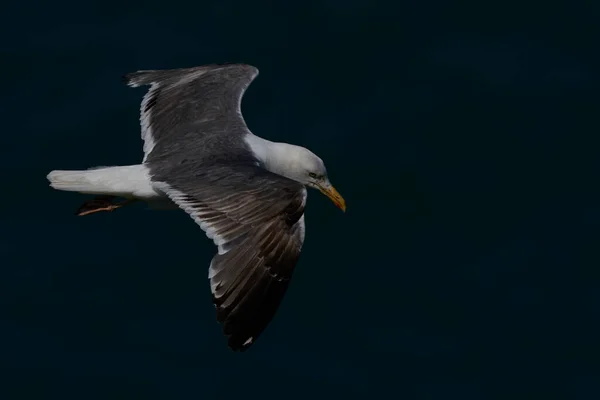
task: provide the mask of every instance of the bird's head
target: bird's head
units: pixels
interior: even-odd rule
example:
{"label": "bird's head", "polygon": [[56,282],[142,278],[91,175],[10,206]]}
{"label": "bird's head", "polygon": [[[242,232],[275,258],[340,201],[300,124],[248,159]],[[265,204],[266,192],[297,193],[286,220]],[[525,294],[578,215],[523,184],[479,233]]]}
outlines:
{"label": "bird's head", "polygon": [[345,201],[333,186],[329,180],[325,166],[322,160],[309,150],[298,146],[297,149],[288,161],[292,164],[293,175],[291,178],[307,186],[318,190],[325,195],[339,208],[345,212],[346,208]]}

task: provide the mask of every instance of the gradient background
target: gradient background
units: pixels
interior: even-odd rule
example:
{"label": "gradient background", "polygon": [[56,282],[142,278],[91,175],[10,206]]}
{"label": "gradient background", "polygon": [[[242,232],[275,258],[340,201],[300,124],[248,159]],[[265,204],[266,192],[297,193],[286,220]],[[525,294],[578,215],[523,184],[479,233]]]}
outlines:
{"label": "gradient background", "polygon": [[[26,1],[3,4],[0,12],[1,102],[0,339],[1,399],[366,399],[382,397],[401,399],[599,399],[600,267],[599,244],[600,207],[598,141],[600,2],[348,1],[119,1]],[[306,245],[286,298],[270,326],[248,353],[232,354],[216,322],[206,277],[214,246],[184,212],[150,212],[142,205],[79,219],[72,214],[87,197],[50,190],[44,177],[50,170],[139,163],[142,157],[137,111],[144,91],[128,89],[119,81],[122,74],[140,69],[173,68],[223,62],[245,62],[259,67],[261,74],[248,90],[242,107],[249,127],[259,136],[306,146],[325,159],[332,181],[348,201],[345,215],[314,190],[309,194]]]}

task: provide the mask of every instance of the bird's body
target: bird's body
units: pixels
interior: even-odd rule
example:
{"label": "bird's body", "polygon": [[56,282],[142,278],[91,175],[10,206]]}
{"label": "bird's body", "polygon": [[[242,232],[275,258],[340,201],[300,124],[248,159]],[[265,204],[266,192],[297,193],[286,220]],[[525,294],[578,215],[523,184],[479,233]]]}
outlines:
{"label": "bird's body", "polygon": [[[138,165],[97,168],[83,171],[52,171],[48,176],[52,188],[98,195],[81,208],[79,215],[118,208],[130,201],[143,200],[154,208],[178,207],[186,211],[219,248],[209,267],[209,278],[218,318],[233,350],[245,350],[254,342],[272,318],[287,287],[304,241],[304,208],[306,200],[306,186],[317,188],[333,200],[340,208],[345,209],[345,203],[329,182],[322,160],[305,148],[288,144],[272,142],[252,134],[247,128],[241,113],[241,100],[247,87],[259,72],[250,65],[232,64],[172,70],[140,71],[126,76],[126,83],[132,87],[151,85],[142,102],[140,119],[144,144],[144,160]],[[123,203],[112,203],[113,196],[128,199]]]}

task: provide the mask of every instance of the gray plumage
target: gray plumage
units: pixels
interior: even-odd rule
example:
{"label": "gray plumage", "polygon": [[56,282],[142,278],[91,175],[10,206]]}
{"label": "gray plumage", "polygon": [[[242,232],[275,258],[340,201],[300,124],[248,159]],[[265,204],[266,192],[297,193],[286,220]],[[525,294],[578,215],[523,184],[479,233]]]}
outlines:
{"label": "gray plumage", "polygon": [[[154,209],[178,207],[186,211],[214,242],[219,250],[209,265],[209,281],[217,316],[232,349],[242,351],[251,346],[261,334],[276,312],[290,281],[304,241],[304,210],[308,186],[317,189],[345,211],[345,201],[330,183],[324,163],[319,157],[304,147],[270,141],[251,134],[241,114],[241,101],[247,87],[258,74],[258,70],[250,65],[232,64],[170,70],[140,71],[124,76],[125,83],[133,87],[150,85],[141,105],[140,119],[144,152],[143,163],[135,165],[107,167],[76,171],[55,169],[46,176],[54,189],[97,195],[94,199],[86,202],[75,213],[80,216],[116,209],[135,201],[145,201]],[[112,201],[119,197],[126,199],[118,204]]]}
{"label": "gray plumage", "polygon": [[250,65],[224,65],[162,71],[142,71],[126,75],[124,80],[131,86],[152,85],[142,103],[140,120],[142,124],[145,156],[144,162],[149,168],[151,181],[175,203],[189,214],[218,245],[219,251],[212,260],[209,271],[210,282],[219,321],[232,349],[245,350],[257,339],[274,315],[285,292],[299,256],[304,238],[303,215],[307,191],[303,184],[267,171],[245,142],[242,136],[250,134],[242,116],[240,106],[242,97],[247,87],[258,74],[258,70]]}

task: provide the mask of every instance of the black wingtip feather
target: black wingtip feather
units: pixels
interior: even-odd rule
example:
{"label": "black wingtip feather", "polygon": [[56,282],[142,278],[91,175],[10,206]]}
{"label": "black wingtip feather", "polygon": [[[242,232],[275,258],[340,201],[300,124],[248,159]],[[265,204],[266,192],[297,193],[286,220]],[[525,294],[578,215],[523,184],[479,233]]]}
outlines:
{"label": "black wingtip feather", "polygon": [[140,84],[137,81],[141,80],[146,73],[146,71],[135,71],[137,72],[132,72],[124,74],[121,79],[123,83],[130,86],[134,85],[136,86]]}
{"label": "black wingtip feather", "polygon": [[122,76],[122,81],[127,85],[131,87],[137,87],[151,84],[155,80],[162,77],[165,73],[171,71],[160,71],[148,70],[146,71],[142,70],[139,71],[128,73]]}
{"label": "black wingtip feather", "polygon": [[273,276],[265,269],[261,277],[249,282],[238,302],[232,309],[224,309],[217,306],[217,320],[223,324],[223,332],[227,336],[229,348],[235,352],[244,352],[253,345],[262,334],[277,312],[289,285],[289,279],[280,280]]}

